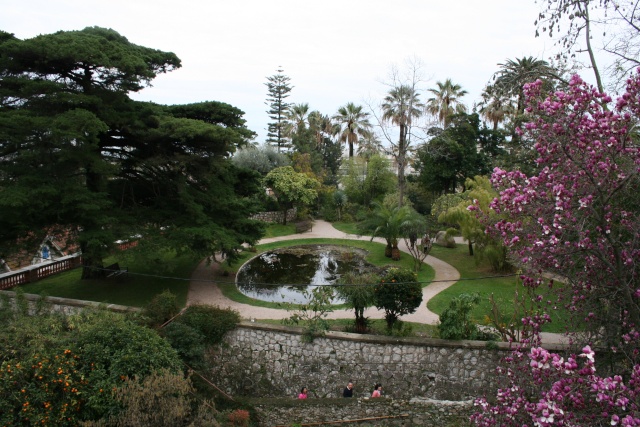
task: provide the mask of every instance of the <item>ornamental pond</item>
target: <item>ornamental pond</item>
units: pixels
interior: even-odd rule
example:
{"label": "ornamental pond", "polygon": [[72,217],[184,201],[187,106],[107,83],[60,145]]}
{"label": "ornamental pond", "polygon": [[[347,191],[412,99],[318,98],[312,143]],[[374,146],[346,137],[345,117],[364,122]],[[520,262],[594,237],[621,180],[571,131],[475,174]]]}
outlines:
{"label": "ornamental pond", "polygon": [[[336,283],[342,275],[348,272],[360,274],[378,269],[364,260],[368,252],[363,249],[340,245],[324,245],[303,245],[271,250],[260,254],[246,262],[239,270],[236,277],[236,284],[241,293],[249,297],[270,302],[283,302],[301,304],[309,301],[304,291],[309,292],[316,286]],[[342,301],[338,298],[334,298],[333,302],[338,304]]]}

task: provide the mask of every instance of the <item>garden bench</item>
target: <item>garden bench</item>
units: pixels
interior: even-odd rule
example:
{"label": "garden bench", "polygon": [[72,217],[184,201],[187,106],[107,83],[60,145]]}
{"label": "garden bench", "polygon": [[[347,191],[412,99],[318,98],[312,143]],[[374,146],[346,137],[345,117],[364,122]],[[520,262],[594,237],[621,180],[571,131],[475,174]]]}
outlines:
{"label": "garden bench", "polygon": [[296,233],[300,233],[312,230],[313,222],[310,220],[306,220],[302,221],[299,221],[294,224]]}
{"label": "garden bench", "polygon": [[115,263],[105,267],[105,273],[107,278],[115,277],[119,277],[127,274],[128,272],[128,268],[121,269],[118,263]]}

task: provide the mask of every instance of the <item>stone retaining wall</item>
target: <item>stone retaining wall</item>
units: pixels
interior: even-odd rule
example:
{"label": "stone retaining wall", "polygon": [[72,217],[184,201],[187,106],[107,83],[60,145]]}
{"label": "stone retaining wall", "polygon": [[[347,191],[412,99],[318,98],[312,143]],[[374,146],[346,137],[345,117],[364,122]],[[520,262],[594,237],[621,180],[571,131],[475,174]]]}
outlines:
{"label": "stone retaining wall", "polygon": [[[283,217],[282,211],[268,211],[266,212],[260,212],[251,216],[250,219],[259,220],[269,223],[282,223]],[[297,214],[297,208],[292,208],[287,211],[287,217],[286,215],[287,222],[295,221]]]}
{"label": "stone retaining wall", "polygon": [[416,397],[451,400],[468,400],[494,389],[495,369],[499,360],[509,349],[508,344],[473,341],[452,341],[432,339],[400,338],[332,332],[312,343],[303,342],[301,328],[242,322],[238,328],[227,335],[224,344],[212,351],[211,374],[215,382],[230,394],[251,397],[295,397],[302,386],[309,388],[310,398],[338,398],[348,381],[354,381],[356,398],[370,396],[374,382],[383,383],[384,395],[398,399],[408,399]]}
{"label": "stone retaining wall", "polygon": [[378,399],[309,399],[305,400],[287,399],[258,399],[248,401],[255,407],[259,417],[261,426],[284,426],[313,424],[314,426],[329,425],[335,426],[335,421],[344,421],[336,425],[349,426],[380,426],[427,427],[431,426],[444,427],[457,427],[470,426],[469,416],[475,412],[472,401],[461,402],[437,401],[416,398],[408,400],[382,398]]}
{"label": "stone retaining wall", "polygon": [[[91,309],[102,308],[121,313],[141,311],[138,308],[113,304],[104,304],[95,302],[56,297],[42,297],[38,295],[30,294],[22,294],[29,305],[29,313],[32,315],[36,313],[38,305],[41,300],[50,311],[68,314],[74,314],[84,309],[91,308]],[[9,299],[10,304],[15,305],[15,297],[16,293],[11,291],[0,291],[0,297]]]}

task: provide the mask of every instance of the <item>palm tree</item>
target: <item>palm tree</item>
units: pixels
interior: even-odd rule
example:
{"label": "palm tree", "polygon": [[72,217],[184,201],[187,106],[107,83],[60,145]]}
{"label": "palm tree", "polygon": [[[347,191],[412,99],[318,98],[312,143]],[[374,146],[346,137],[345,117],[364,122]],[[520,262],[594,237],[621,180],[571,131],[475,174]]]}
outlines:
{"label": "palm tree", "polygon": [[386,240],[385,256],[391,258],[396,261],[400,259],[400,251],[398,247],[399,240],[405,236],[410,224],[416,220],[416,215],[414,210],[408,206],[393,206],[391,207],[379,202],[373,202],[373,211],[370,217],[366,219],[362,225],[363,230],[372,231],[372,235],[371,240],[376,237],[381,237]]}
{"label": "palm tree", "polygon": [[414,118],[418,118],[422,113],[424,106],[419,100],[419,95],[412,86],[405,85],[401,85],[390,90],[381,106],[383,111],[382,120],[391,122],[400,128],[396,159],[398,166],[398,175],[399,203],[402,207],[403,202],[405,182],[404,178],[407,152],[410,144],[410,131],[412,122]]}
{"label": "palm tree", "polygon": [[305,128],[306,124],[309,114],[309,103],[302,103],[300,104],[295,104],[291,105],[285,115],[286,120],[285,131],[285,136],[290,138],[300,130]]}
{"label": "palm tree", "polygon": [[328,115],[324,115],[316,110],[309,113],[308,118],[309,128],[313,131],[317,147],[321,146],[325,138],[331,138],[337,134],[339,130],[338,126],[334,123]]}
{"label": "palm tree", "polygon": [[436,82],[437,88],[427,89],[435,96],[428,100],[426,109],[428,113],[438,118],[445,129],[448,125],[453,114],[466,112],[467,108],[461,102],[460,98],[467,94],[467,91],[462,89],[460,85],[453,83],[451,79],[446,79],[445,82]]}
{"label": "palm tree", "polygon": [[529,56],[513,60],[509,59],[504,64],[498,64],[501,69],[493,75],[494,84],[492,85],[494,93],[499,96],[515,97],[517,101],[516,114],[520,114],[524,113],[524,95],[523,86],[538,79],[546,81],[551,85],[554,79],[566,83],[568,83],[559,76],[556,70],[545,61]]}
{"label": "palm tree", "polygon": [[514,106],[511,98],[503,95],[496,94],[493,87],[489,86],[483,91],[482,96],[483,100],[480,104],[481,107],[479,111],[482,117],[493,125],[493,131],[497,130],[499,124],[505,121],[508,116],[515,114],[516,110]]}
{"label": "palm tree", "polygon": [[358,144],[358,138],[368,136],[371,132],[372,126],[368,119],[369,113],[363,111],[363,106],[354,104],[350,102],[339,108],[337,114],[332,117],[337,122],[340,127],[339,136],[340,134],[340,140],[349,144],[349,158],[352,158],[354,154],[354,144]]}
{"label": "palm tree", "polygon": [[380,154],[382,150],[382,146],[380,140],[372,133],[361,140],[357,152],[358,156],[365,158],[368,161],[374,155]]}

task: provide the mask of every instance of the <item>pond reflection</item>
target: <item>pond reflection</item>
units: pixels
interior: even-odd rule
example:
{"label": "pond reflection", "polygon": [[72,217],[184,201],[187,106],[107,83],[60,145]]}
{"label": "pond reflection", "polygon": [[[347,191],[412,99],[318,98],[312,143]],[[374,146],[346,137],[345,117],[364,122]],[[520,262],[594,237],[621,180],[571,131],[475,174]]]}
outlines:
{"label": "pond reflection", "polygon": [[[359,273],[376,269],[363,259],[367,252],[363,249],[337,245],[304,245],[273,250],[261,254],[251,259],[241,267],[236,276],[237,287],[244,294],[252,298],[273,302],[280,302],[303,303],[308,301],[303,293],[305,289],[309,290],[315,285],[333,284],[339,279],[341,275],[351,271]],[[340,299],[334,297],[334,303],[341,303]]]}

